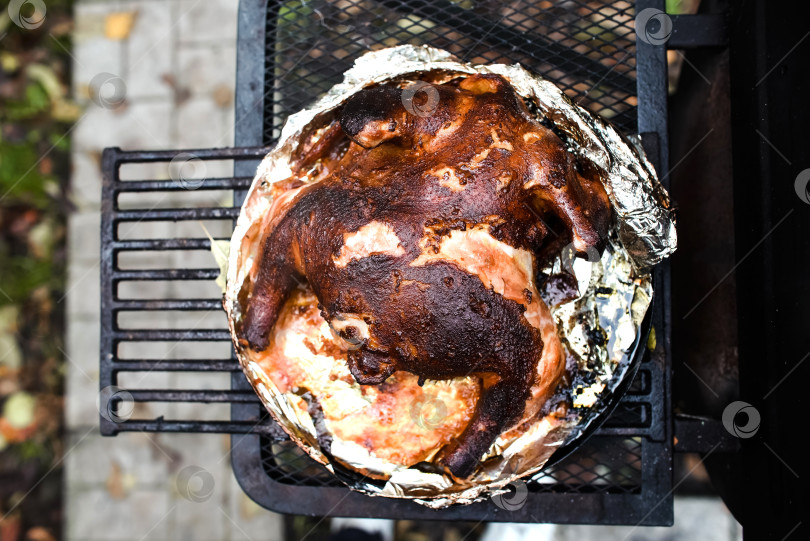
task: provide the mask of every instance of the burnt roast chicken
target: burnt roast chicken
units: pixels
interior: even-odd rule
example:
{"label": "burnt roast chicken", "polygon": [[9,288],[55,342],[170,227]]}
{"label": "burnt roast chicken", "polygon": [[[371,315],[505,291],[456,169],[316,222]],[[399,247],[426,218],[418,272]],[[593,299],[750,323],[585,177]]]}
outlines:
{"label": "burnt roast chicken", "polygon": [[557,342],[556,356],[543,356],[543,330],[554,323],[534,284],[535,271],[571,243],[578,254],[603,248],[610,219],[610,201],[596,172],[567,151],[559,136],[536,120],[506,80],[496,75],[473,75],[434,85],[413,95],[414,103],[408,103],[401,85],[393,83],[363,89],[346,103],[333,123],[295,152],[290,179],[281,183],[267,223],[257,274],[240,295],[248,309],[236,331],[241,346],[264,351],[286,299],[300,281],[307,281],[318,300],[321,315],[352,347],[347,357],[350,372],[360,385],[381,385],[395,370],[417,374],[420,382],[480,375],[483,388],[469,425],[439,454],[439,462],[460,479],[470,475],[495,439],[522,416],[538,373],[543,376],[541,403],[555,390],[566,365]]}

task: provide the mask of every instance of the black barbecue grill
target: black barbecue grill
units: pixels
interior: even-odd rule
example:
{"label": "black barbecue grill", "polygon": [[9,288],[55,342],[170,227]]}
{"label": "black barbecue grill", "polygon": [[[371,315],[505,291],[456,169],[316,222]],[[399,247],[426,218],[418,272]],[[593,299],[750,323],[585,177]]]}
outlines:
{"label": "black barbecue grill", "polygon": [[[101,417],[103,435],[132,431],[232,433],[232,467],[242,487],[258,503],[277,512],[313,515],[488,521],[668,525],[673,521],[673,431],[677,431],[683,447],[702,448],[691,427],[700,423],[672,419],[670,392],[670,300],[668,263],[655,269],[656,297],[651,316],[654,338],[646,349],[635,380],[605,424],[573,453],[530,482],[527,504],[518,511],[503,511],[490,501],[437,511],[409,502],[368,497],[348,490],[319,465],[299,450],[268,416],[238,366],[232,349],[229,358],[170,360],[122,358],[121,347],[154,342],[230,342],[227,328],[154,330],[121,328],[121,313],[145,311],[212,311],[221,309],[220,299],[128,298],[119,294],[119,287],[131,282],[166,281],[181,289],[184,281],[213,281],[220,271],[212,268],[121,268],[119,259],[128,252],[209,250],[209,239],[184,237],[139,239],[119,238],[122,224],[155,221],[234,221],[259,162],[278,136],[285,119],[341,80],[342,73],[365,51],[403,43],[433,45],[471,62],[519,63],[557,83],[573,100],[610,119],[626,133],[639,134],[651,160],[667,185],[667,47],[635,39],[634,17],[645,8],[664,9],[664,1],[612,2],[569,1],[553,3],[481,1],[323,0],[298,1],[242,0],[239,15],[235,148],[153,152],[106,149],[103,158],[100,387],[117,386],[122,373],[204,372],[231,373],[231,389],[214,390],[179,388],[129,391],[134,402],[230,403],[230,420],[129,419],[120,423]],[[170,162],[185,153],[199,160],[233,160],[233,176],[195,181],[195,191],[232,191],[234,205],[178,208],[120,208],[119,198],[129,193],[182,194],[188,186],[173,180],[121,180],[120,170],[130,164]],[[722,39],[722,16],[672,16],[671,49],[718,44]]]}

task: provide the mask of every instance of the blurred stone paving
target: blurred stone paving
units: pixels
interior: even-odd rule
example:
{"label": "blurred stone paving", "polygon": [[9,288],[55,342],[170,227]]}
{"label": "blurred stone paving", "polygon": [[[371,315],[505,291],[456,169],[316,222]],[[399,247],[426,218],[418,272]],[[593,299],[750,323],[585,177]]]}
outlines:
{"label": "blurred stone paving", "polygon": [[[72,540],[201,540],[282,539],[281,517],[257,506],[244,494],[231,473],[228,435],[127,433],[107,439],[98,434],[99,254],[100,157],[103,147],[119,146],[125,150],[191,148],[233,145],[237,0],[141,0],[137,1],[78,1],[75,10],[73,93],[86,112],[72,132],[72,199],[76,209],[69,221],[69,273],[66,303],[68,367],[66,409],[68,436],[66,461],[66,538]],[[226,374],[191,374],[171,375],[154,373],[130,384],[143,388],[164,388],[179,381],[196,388],[228,388],[231,382]],[[176,476],[190,465],[205,469],[214,480],[214,488],[190,486],[190,490],[202,491],[199,504],[182,496]],[[189,405],[167,405],[166,411],[136,409],[137,417],[181,417],[180,408]],[[121,97],[115,83],[93,101],[90,96],[98,82],[113,77],[122,79],[126,90]],[[142,224],[149,236],[171,236],[170,224]],[[139,286],[143,297],[162,297],[161,286],[146,282]],[[171,327],[168,314],[158,318],[148,314],[150,327]],[[216,411],[218,418],[227,418],[227,408]],[[120,107],[109,107],[122,97],[126,99]],[[207,172],[230,175],[230,170],[216,171],[212,168]],[[158,266],[177,266],[170,260]],[[165,170],[154,174],[168,178]],[[212,267],[211,260],[200,266]]]}
{"label": "blurred stone paving", "polygon": [[[76,208],[69,220],[69,262],[66,301],[67,336],[66,413],[66,540],[281,540],[283,517],[260,508],[245,495],[231,473],[228,435],[127,433],[104,439],[98,433],[99,257],[100,158],[103,147],[119,146],[125,150],[198,148],[233,145],[233,104],[236,56],[237,0],[78,0],[75,10],[73,93],[86,112],[72,131],[72,200]],[[676,528],[559,527],[546,525],[490,527],[486,539],[504,541],[511,539],[599,540],[684,539],[732,540],[740,537],[740,528],[717,498],[676,498]],[[149,374],[128,382],[122,375],[122,387],[163,388],[181,384],[191,388],[229,388],[228,374]],[[195,413],[190,405],[168,403],[162,411],[153,406],[136,408],[136,417],[188,418]],[[183,491],[183,476],[189,466],[209,471],[214,486],[191,486],[187,489],[205,497],[189,498]],[[175,316],[143,314],[139,321],[153,328],[178,326]],[[148,236],[174,236],[176,224],[138,224]],[[170,285],[146,282],[138,285],[140,297],[160,298]],[[182,266],[181,253],[157,255],[152,268]],[[168,178],[164,163],[162,172],[146,166],[132,174],[140,178]],[[90,96],[100,81],[113,79],[114,94]],[[200,289],[185,292],[189,296],[211,297],[211,284],[198,284]],[[229,167],[214,163],[205,171],[208,175],[229,175]],[[218,326],[224,319],[223,314],[211,314],[204,327]],[[203,414],[227,420],[227,406]],[[230,231],[216,230],[213,236],[228,236]],[[168,351],[170,358],[180,358],[181,351]],[[200,197],[186,191],[174,197]],[[199,266],[212,267],[213,261],[204,261]],[[128,323],[139,324],[137,316]]]}

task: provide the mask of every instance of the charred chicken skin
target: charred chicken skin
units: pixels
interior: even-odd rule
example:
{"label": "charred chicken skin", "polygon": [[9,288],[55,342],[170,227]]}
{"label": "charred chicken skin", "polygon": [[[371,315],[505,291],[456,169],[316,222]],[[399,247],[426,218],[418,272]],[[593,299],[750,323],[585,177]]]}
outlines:
{"label": "charred chicken skin", "polygon": [[[537,364],[544,346],[540,328],[551,319],[533,283],[536,268],[570,242],[579,254],[603,246],[610,218],[609,199],[595,171],[580,164],[554,132],[537,122],[506,80],[496,75],[475,75],[425,87],[415,93],[394,83],[367,88],[354,95],[337,114],[334,122],[296,152],[292,174],[270,212],[275,214],[266,227],[258,271],[242,292],[247,310],[237,331],[242,346],[264,351],[283,303],[297,284],[306,279],[318,299],[322,316],[349,345],[347,363],[358,384],[379,385],[398,369],[414,373],[423,381],[481,375],[483,391],[468,427],[440,455],[440,461],[455,477],[468,477],[499,434],[520,419],[538,373]],[[563,359],[548,372],[552,391],[562,373]]]}

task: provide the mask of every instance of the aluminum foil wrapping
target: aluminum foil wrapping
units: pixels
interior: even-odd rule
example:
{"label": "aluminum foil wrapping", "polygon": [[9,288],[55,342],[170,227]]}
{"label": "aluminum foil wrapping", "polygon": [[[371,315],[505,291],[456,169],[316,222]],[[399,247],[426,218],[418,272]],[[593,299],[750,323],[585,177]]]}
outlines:
{"label": "aluminum foil wrapping", "polygon": [[[632,372],[640,345],[642,321],[654,295],[649,269],[676,249],[676,233],[670,202],[642,151],[600,118],[573,104],[556,86],[516,65],[475,65],[457,62],[449,52],[427,47],[401,46],[368,53],[360,58],[339,83],[312,106],[288,118],[276,147],[263,160],[247,197],[232,237],[224,303],[242,368],[268,410],[295,442],[352,488],[373,495],[412,499],[434,508],[478,500],[503,490],[515,478],[536,475],[555,451],[580,437],[605,408],[604,396],[612,395]],[[589,159],[598,167],[615,212],[608,247],[598,261],[574,260],[567,269],[575,272],[579,286],[579,298],[557,306],[549,305],[569,360],[577,374],[570,390],[573,407],[563,415],[546,414],[517,435],[497,439],[476,472],[463,482],[445,475],[383,461],[358,445],[331,436],[329,449],[323,449],[324,421],[313,418],[301,397],[281,392],[250,350],[239,349],[233,325],[242,316],[238,293],[259,257],[259,243],[248,232],[264,220],[274,203],[268,187],[291,176],[290,157],[306,133],[309,137],[331,121],[330,112],[366,86],[394,79],[416,80],[427,71],[446,75],[448,79],[462,74],[493,73],[505,77],[520,95],[534,103],[539,115],[549,120],[566,135],[568,149]],[[560,260],[542,271],[550,276],[559,273],[566,263]],[[334,372],[346,367],[311,367]]]}

